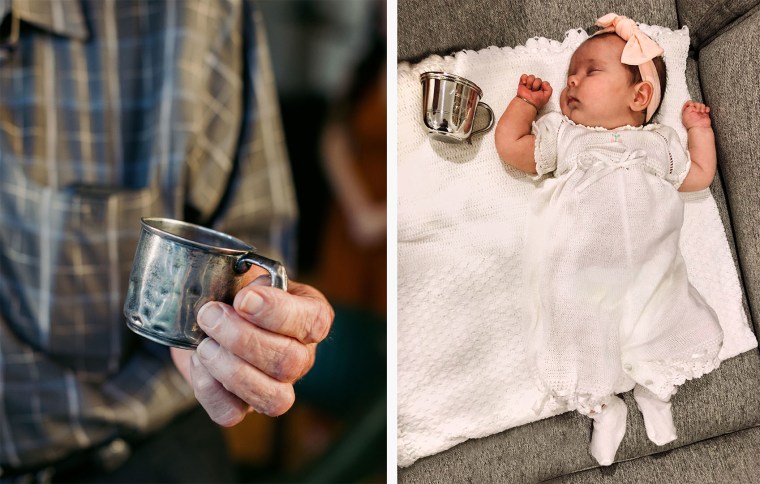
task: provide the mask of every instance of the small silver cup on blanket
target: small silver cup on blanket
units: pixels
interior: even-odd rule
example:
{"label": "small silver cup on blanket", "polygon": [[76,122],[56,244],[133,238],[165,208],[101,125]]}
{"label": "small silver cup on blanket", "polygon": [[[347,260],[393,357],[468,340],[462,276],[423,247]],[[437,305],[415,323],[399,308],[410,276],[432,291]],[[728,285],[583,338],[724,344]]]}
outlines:
{"label": "small silver cup on blanket", "polygon": [[[460,76],[448,73],[431,71],[421,74],[420,79],[422,86],[422,111],[423,119],[422,123],[429,136],[437,140],[452,143],[470,142],[470,137],[490,130],[494,122],[494,115],[492,109],[485,103],[480,101],[483,95],[482,90],[473,82]],[[488,112],[488,126],[473,131],[476,109],[481,106]]]}
{"label": "small silver cup on blanket", "polygon": [[287,276],[282,263],[258,255],[253,247],[229,235],[203,227],[180,221],[160,218],[144,218],[131,273],[127,297],[123,309],[129,329],[149,339],[166,345],[189,349],[195,348],[205,336],[196,321],[198,311],[205,303],[213,300],[231,304],[236,293],[263,271],[248,270],[254,265],[265,269],[271,277],[271,286],[287,290]]}

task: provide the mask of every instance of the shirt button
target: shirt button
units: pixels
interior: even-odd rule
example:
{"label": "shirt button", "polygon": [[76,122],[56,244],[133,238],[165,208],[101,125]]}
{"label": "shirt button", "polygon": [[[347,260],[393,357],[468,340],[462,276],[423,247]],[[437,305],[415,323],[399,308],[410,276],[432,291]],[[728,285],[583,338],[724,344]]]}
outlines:
{"label": "shirt button", "polygon": [[623,367],[626,371],[630,371],[634,368],[633,367],[630,363],[625,363],[623,366]]}

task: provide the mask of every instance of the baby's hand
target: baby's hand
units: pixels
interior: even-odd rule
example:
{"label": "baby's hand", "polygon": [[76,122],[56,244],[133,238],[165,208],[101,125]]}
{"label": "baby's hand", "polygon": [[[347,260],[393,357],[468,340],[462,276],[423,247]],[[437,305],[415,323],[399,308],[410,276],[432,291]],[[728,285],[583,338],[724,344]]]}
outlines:
{"label": "baby's hand", "polygon": [[710,108],[704,104],[689,100],[684,105],[682,111],[682,120],[683,124],[687,130],[696,127],[704,127],[711,128],[711,122],[709,114]]}
{"label": "baby's hand", "polygon": [[551,86],[548,81],[543,81],[539,78],[532,75],[522,74],[519,83],[517,91],[517,96],[523,98],[535,106],[538,111],[545,106],[549,100],[553,91]]}

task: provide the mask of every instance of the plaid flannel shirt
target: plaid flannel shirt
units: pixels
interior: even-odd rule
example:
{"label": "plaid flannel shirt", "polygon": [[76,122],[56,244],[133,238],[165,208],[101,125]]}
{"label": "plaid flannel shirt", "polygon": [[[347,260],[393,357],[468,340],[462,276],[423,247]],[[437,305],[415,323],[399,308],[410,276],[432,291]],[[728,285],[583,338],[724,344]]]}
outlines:
{"label": "plaid flannel shirt", "polygon": [[0,52],[0,468],[43,464],[126,433],[152,433],[179,412],[194,404],[192,391],[172,365],[167,348],[149,342],[126,330],[122,308],[142,215],[186,218],[231,233],[276,257],[289,260],[296,207],[261,19],[247,0],[0,0],[0,18],[6,22]]}

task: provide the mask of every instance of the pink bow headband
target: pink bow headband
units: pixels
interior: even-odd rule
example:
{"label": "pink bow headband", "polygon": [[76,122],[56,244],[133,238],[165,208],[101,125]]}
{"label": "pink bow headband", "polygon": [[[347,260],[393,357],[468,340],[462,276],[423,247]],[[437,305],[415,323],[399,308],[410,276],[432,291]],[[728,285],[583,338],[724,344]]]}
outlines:
{"label": "pink bow headband", "polygon": [[623,64],[638,66],[641,74],[642,80],[650,82],[653,86],[653,95],[646,112],[646,121],[650,120],[660,103],[661,99],[659,76],[652,59],[663,54],[663,49],[647,35],[640,31],[635,22],[627,17],[618,15],[614,13],[610,13],[597,20],[596,25],[604,28],[593,35],[597,35],[606,32],[614,32],[626,42],[621,58]]}

